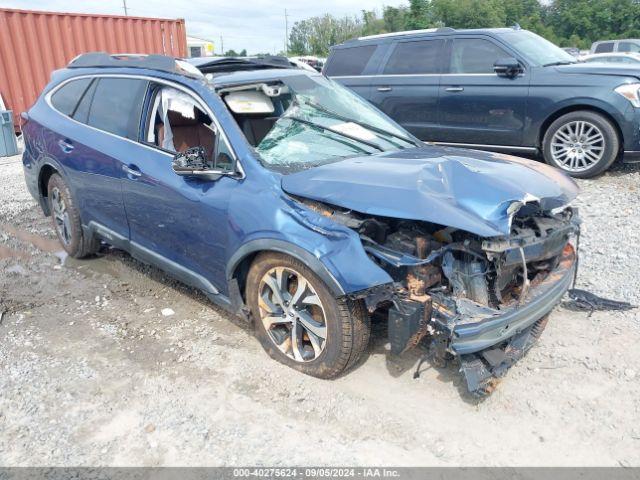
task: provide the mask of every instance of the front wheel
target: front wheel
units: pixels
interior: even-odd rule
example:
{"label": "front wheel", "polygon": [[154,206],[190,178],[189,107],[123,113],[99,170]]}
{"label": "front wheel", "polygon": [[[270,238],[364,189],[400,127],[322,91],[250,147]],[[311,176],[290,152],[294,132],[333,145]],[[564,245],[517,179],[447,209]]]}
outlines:
{"label": "front wheel", "polygon": [[588,178],[593,177],[605,171],[617,157],[620,149],[620,143],[617,132],[613,124],[606,118],[598,113],[587,111],[576,111],[563,115],[552,123],[544,135],[543,144],[543,156],[547,163],[564,171],[575,178]]}
{"label": "front wheel", "polygon": [[281,253],[263,253],[255,259],[247,277],[246,296],[255,324],[255,332],[263,347],[272,358],[306,374],[321,378],[333,378],[355,364],[367,347],[370,333],[370,321],[363,302],[334,297],[321,279],[302,262]]}

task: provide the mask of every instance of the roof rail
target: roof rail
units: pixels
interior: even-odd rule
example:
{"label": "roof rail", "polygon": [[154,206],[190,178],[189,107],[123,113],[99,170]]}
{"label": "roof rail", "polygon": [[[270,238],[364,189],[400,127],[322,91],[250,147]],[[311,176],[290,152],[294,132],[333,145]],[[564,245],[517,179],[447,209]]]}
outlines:
{"label": "roof rail", "polygon": [[203,75],[198,70],[188,63],[175,58],[163,55],[149,54],[110,54],[103,52],[92,52],[76,56],[68,65],[68,68],[138,68],[161,71],[171,73],[198,77]]}
{"label": "roof rail", "polygon": [[415,34],[428,33],[439,33],[454,32],[455,30],[450,27],[440,27],[438,28],[423,29],[404,31],[379,34],[359,37],[358,36],[357,40],[366,40],[370,39],[390,37],[411,35]]}

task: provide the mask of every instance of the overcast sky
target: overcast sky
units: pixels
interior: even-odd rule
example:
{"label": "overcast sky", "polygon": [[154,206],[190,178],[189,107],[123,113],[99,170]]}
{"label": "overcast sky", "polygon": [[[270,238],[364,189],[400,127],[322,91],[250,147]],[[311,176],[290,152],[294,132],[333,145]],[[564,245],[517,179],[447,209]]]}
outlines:
{"label": "overcast sky", "polygon": [[[187,34],[213,40],[217,53],[220,48],[220,38],[222,34],[225,50],[234,49],[238,51],[244,48],[250,53],[269,52],[273,53],[284,49],[285,25],[284,11],[286,7],[289,18],[289,28],[296,21],[313,16],[329,13],[338,16],[359,14],[362,9],[381,11],[383,5],[395,6],[409,3],[405,0],[282,0],[276,2],[270,0],[126,0],[130,15],[175,18],[182,18],[186,20]],[[110,14],[123,14],[123,0],[84,0],[80,1],[60,0],[0,0],[1,7],[39,10]]]}

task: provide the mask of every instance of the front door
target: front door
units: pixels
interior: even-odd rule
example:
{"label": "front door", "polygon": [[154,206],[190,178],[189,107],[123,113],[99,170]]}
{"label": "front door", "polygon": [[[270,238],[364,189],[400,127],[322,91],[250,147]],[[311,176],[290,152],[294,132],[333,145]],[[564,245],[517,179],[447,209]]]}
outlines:
{"label": "front door", "polygon": [[448,49],[449,65],[447,73],[443,74],[440,86],[439,104],[440,124],[433,140],[443,142],[489,145],[502,145],[517,146],[521,145],[523,131],[526,125],[526,110],[530,76],[526,69],[524,73],[514,78],[499,77],[494,71],[494,62],[502,58],[515,56],[489,38],[477,38],[464,36],[451,41]]}
{"label": "front door", "polygon": [[437,130],[438,120],[438,104],[443,39],[434,39],[398,42],[391,46],[391,52],[380,73],[372,78],[370,101],[376,106],[405,128],[422,140],[432,140]]}
{"label": "front door", "polygon": [[226,142],[211,129],[217,129],[199,100],[182,90],[156,83],[150,90],[144,123],[144,139],[136,146],[136,153],[127,166],[128,171],[123,183],[124,202],[130,229],[131,250],[133,255],[162,267],[184,282],[212,293],[219,291],[226,293],[225,265],[228,225],[227,214],[228,202],[239,181],[231,176],[223,176],[216,181],[178,176],[172,169],[172,159],[175,153],[194,147],[203,147],[212,161],[222,149],[228,149]]}

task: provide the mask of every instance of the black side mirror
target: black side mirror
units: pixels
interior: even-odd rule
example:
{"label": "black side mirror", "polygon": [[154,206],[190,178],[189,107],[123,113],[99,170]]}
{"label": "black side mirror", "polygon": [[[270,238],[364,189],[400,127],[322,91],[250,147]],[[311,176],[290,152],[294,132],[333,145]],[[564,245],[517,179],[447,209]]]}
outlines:
{"label": "black side mirror", "polygon": [[494,71],[498,76],[512,78],[518,75],[524,71],[522,67],[516,58],[512,57],[505,57],[497,60],[494,64]]}
{"label": "black side mirror", "polygon": [[208,180],[216,180],[225,174],[225,172],[213,168],[207,158],[206,152],[203,147],[199,146],[187,149],[183,152],[179,152],[173,157],[172,164],[173,171],[178,175],[187,177],[207,179]]}

